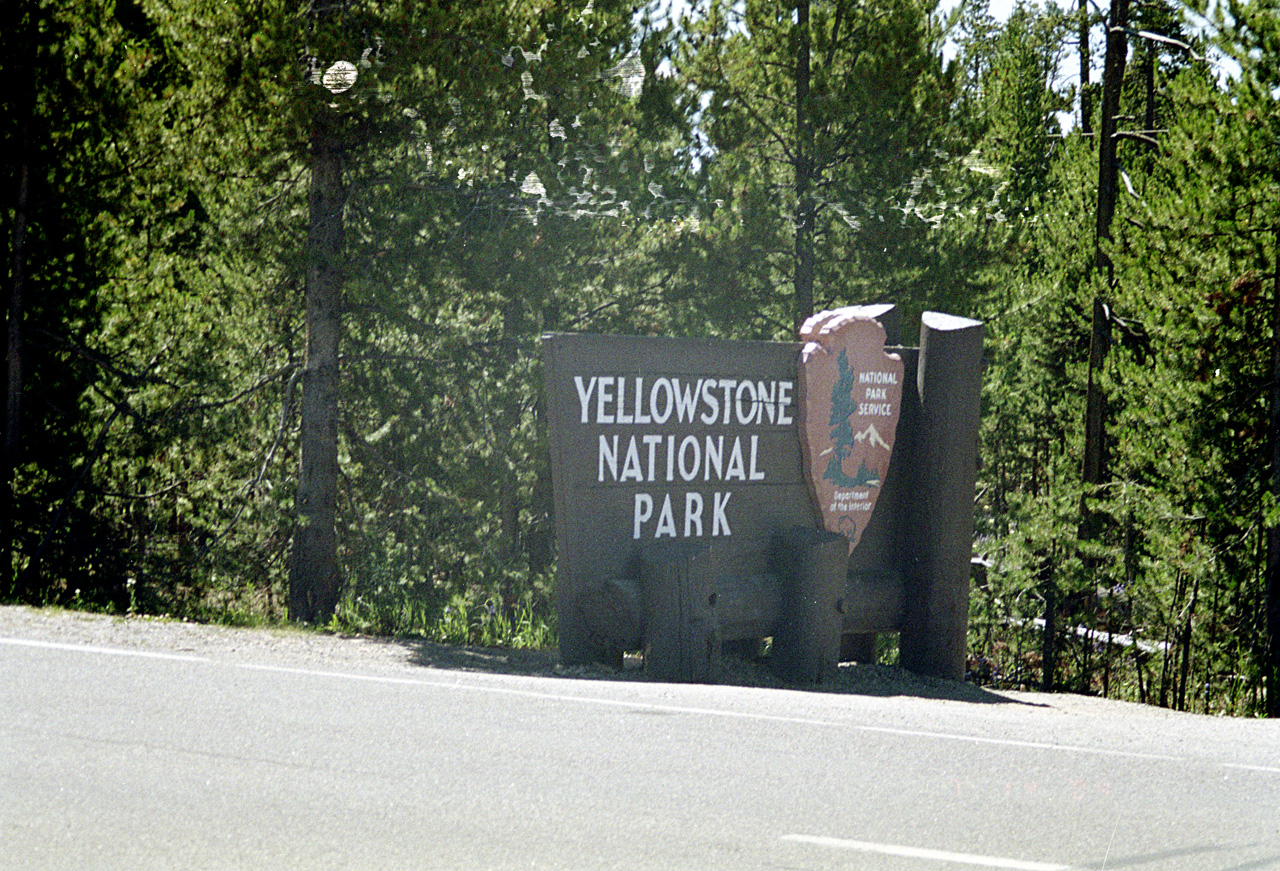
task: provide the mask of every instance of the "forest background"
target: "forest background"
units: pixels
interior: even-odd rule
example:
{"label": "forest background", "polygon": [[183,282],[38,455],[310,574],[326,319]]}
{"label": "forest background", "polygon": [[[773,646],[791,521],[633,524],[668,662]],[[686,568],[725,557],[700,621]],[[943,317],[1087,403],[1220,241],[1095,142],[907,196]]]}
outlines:
{"label": "forest background", "polygon": [[1016,7],[1000,22],[977,0],[941,12],[928,0],[701,0],[681,8],[613,2],[326,0],[19,0],[5,12],[2,193],[8,288],[2,600],[238,622],[300,621],[350,631],[415,634],[462,643],[553,645],[551,494],[541,404],[539,335],[557,330],[789,340],[807,313],[844,304],[894,302],[910,325],[927,308],[984,320],[987,340],[970,642],[971,679],[994,685],[1076,690],[1213,713],[1280,714],[1277,355],[1280,215],[1280,17],[1274,0],[1183,7],[1160,0]]}

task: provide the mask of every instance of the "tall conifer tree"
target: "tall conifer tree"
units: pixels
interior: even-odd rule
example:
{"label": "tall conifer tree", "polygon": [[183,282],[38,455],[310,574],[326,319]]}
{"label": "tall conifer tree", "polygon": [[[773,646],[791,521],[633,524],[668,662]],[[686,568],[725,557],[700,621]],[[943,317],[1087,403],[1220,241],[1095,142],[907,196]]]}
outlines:
{"label": "tall conifer tree", "polygon": [[[686,41],[678,65],[689,99],[685,111],[700,120],[695,132],[706,139],[700,158],[705,166],[708,243],[733,265],[731,280],[739,313],[744,307],[759,331],[784,333],[818,308],[856,295],[868,302],[890,296],[899,236],[928,228],[918,210],[930,196],[923,178],[944,143],[946,97],[930,4],[908,0],[885,0],[870,4],[836,0],[710,2],[695,6],[685,21]],[[776,287],[791,288],[785,304],[779,306]]]}

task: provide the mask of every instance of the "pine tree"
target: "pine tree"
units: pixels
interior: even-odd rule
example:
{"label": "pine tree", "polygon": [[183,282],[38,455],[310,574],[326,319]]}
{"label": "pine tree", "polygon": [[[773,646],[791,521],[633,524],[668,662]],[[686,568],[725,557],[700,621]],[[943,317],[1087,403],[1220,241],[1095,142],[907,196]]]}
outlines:
{"label": "pine tree", "polygon": [[[504,384],[514,373],[492,365],[494,356],[515,367],[524,355],[541,306],[499,278],[513,249],[525,260],[552,228],[596,210],[618,213],[608,181],[625,175],[598,171],[618,128],[612,106],[626,104],[613,72],[630,30],[630,10],[606,3],[585,11],[552,5],[524,7],[518,16],[494,4],[390,4],[335,3],[316,8],[296,23],[279,9],[263,9],[249,30],[263,33],[260,64],[276,68],[265,84],[228,82],[236,102],[264,86],[282,113],[270,123],[262,149],[242,164],[249,175],[274,167],[308,173],[310,194],[309,240],[304,251],[308,348],[301,370],[301,471],[291,571],[291,617],[323,623],[334,613],[341,590],[341,564],[370,551],[373,536],[356,533],[337,515],[339,498],[363,516],[363,495],[344,487],[338,471],[359,469],[367,481],[379,452],[365,434],[395,431],[389,393],[363,370],[388,373],[387,360],[401,361],[396,380],[423,388],[411,401],[456,408],[460,397],[436,394],[475,379],[465,368],[477,359]],[[505,472],[498,510],[508,544],[517,538],[519,500]],[[448,451],[449,438],[417,439],[417,449]],[[443,474],[448,461],[427,460],[418,468]],[[298,208],[297,188],[280,179],[281,191]],[[422,483],[429,492],[446,483],[433,473]],[[512,418],[501,440],[522,429]],[[496,316],[497,332],[476,327]],[[240,158],[223,150],[219,156],[233,166]],[[188,58],[204,69],[194,43]],[[199,34],[190,18],[176,26]],[[389,334],[378,334],[378,324],[395,326]],[[301,50],[305,69],[293,63]],[[353,383],[371,389],[352,394]]]}
{"label": "pine tree", "polygon": [[91,338],[105,315],[95,292],[118,266],[118,254],[110,245],[112,219],[128,180],[151,156],[136,145],[141,106],[152,99],[156,85],[150,63],[148,33],[131,6],[87,1],[54,5],[27,1],[16,3],[0,36],[11,78],[0,108],[0,140],[3,144],[3,230],[7,247],[7,403],[4,444],[4,576],[0,590],[27,600],[121,602],[124,592],[118,530],[100,516],[91,474],[129,410],[123,407],[92,410],[92,393],[117,362],[99,353]]}
{"label": "pine tree", "polygon": [[[868,4],[803,0],[792,4],[754,0],[745,4],[712,2],[696,6],[684,23],[685,42],[676,64],[688,98],[684,111],[699,119],[696,129],[705,181],[704,243],[718,264],[731,264],[731,279],[739,317],[749,312],[756,331],[785,334],[814,310],[839,298],[859,297],[863,302],[890,296],[901,235],[928,229],[920,210],[929,197],[925,176],[944,140],[944,78],[937,57],[929,6],[907,0]],[[778,285],[790,286],[789,300],[779,308]]]}

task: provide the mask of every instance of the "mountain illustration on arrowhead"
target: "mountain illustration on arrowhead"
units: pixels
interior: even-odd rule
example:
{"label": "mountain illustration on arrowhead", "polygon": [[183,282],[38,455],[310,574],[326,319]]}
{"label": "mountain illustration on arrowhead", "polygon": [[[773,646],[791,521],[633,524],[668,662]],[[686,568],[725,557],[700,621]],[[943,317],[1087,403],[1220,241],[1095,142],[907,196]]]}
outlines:
{"label": "mountain illustration on arrowhead", "polygon": [[853,438],[859,444],[866,442],[871,446],[877,446],[882,448],[887,451],[891,450],[891,446],[883,439],[878,431],[873,424],[869,424],[866,429],[854,435]]}

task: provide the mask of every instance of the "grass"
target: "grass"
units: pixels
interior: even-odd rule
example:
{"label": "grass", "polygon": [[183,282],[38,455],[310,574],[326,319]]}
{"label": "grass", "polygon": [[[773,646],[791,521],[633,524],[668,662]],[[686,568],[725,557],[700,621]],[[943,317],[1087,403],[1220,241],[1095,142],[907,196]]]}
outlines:
{"label": "grass", "polygon": [[401,589],[383,590],[366,595],[347,592],[327,628],[338,632],[392,636],[411,636],[442,644],[536,650],[552,649],[557,645],[554,612],[549,603],[531,591],[512,601],[506,602],[496,593],[474,590],[455,594],[441,607],[416,599]]}
{"label": "grass", "polygon": [[[504,587],[520,591],[504,595],[494,589],[472,586],[441,599],[439,592],[396,582],[346,589],[331,620],[323,626],[310,628],[339,633],[388,637],[411,637],[442,644],[545,651],[557,647],[556,622],[549,581],[540,577],[528,581],[506,577]],[[129,579],[116,596],[75,589],[22,604],[125,617],[146,617],[250,628],[305,628],[287,620],[287,590],[281,580],[266,589],[221,577],[201,587],[151,585]]]}

